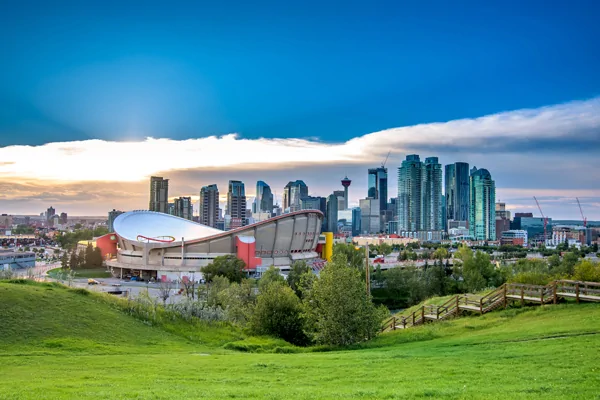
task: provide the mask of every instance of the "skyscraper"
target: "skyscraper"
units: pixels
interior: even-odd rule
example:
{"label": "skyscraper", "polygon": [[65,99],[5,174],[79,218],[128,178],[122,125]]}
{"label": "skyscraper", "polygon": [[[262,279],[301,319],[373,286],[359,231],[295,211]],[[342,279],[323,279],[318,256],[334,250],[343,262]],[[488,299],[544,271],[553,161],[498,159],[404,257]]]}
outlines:
{"label": "skyscraper", "polygon": [[338,197],[332,194],[327,197],[326,204],[326,231],[329,232],[337,233],[337,225],[338,219],[337,221],[338,209]]}
{"label": "skyscraper", "polygon": [[273,213],[273,195],[271,189],[269,185],[262,181],[257,181],[256,189],[255,208],[254,212],[259,213],[263,212]]}
{"label": "skyscraper", "polygon": [[219,192],[216,184],[212,184],[207,186],[202,187],[200,191],[199,210],[199,222],[204,225],[214,227],[216,228],[219,217]]}
{"label": "skyscraper", "polygon": [[152,176],[150,184],[150,195],[149,210],[158,212],[167,213],[169,212],[168,205],[168,179],[164,179],[161,177],[156,177]]}
{"label": "skyscraper", "polygon": [[308,188],[306,184],[301,180],[297,180],[293,182],[291,181],[284,187],[283,200],[283,208],[285,213],[288,207],[290,212],[301,210],[300,209],[300,200],[304,197],[308,197]]}
{"label": "skyscraper", "polygon": [[107,222],[109,232],[114,232],[114,221],[119,215],[123,213],[123,211],[119,211],[119,210],[114,209],[111,211],[109,211],[108,216],[108,224]]}
{"label": "skyscraper", "polygon": [[54,208],[52,206],[48,208],[46,212],[46,217],[47,221],[50,221],[55,214],[56,213]]}
{"label": "skyscraper", "polygon": [[356,208],[352,208],[352,236],[356,236],[360,235],[361,231],[361,208],[359,207],[354,207]]}
{"label": "skyscraper", "polygon": [[178,217],[183,218],[188,220],[192,220],[193,216],[193,205],[191,197],[181,197],[174,199],[174,215]]}
{"label": "skyscraper", "polygon": [[233,219],[237,219],[241,220],[241,226],[245,226],[247,224],[246,209],[246,200],[244,183],[240,181],[234,180],[229,180],[229,188],[227,198],[227,214]]}
{"label": "skyscraper", "polygon": [[346,203],[345,198],[345,191],[341,190],[337,190],[333,191],[333,193],[338,199],[338,211],[344,210],[346,209],[345,206]]}
{"label": "skyscraper", "polygon": [[469,229],[470,235],[476,240],[496,240],[495,217],[495,184],[488,170],[474,167],[471,171],[470,178],[470,200]]}
{"label": "skyscraper", "polygon": [[381,224],[381,219],[379,207],[380,204],[379,199],[374,199],[369,198],[365,199],[360,199],[359,201],[361,221],[361,227],[360,225],[361,232],[372,234],[381,232],[383,230]]}
{"label": "skyscraper", "polygon": [[469,163],[457,162],[445,166],[445,192],[446,214],[446,221],[450,220],[457,221],[462,221],[465,223],[458,225],[466,226],[469,220],[470,200],[469,187],[470,183],[469,170]]}
{"label": "skyscraper", "polygon": [[425,159],[423,179],[423,203],[422,207],[423,213],[423,230],[430,231],[438,231],[443,229],[442,216],[442,167],[439,163],[437,157],[429,157]]}
{"label": "skyscraper", "polygon": [[418,155],[408,155],[401,165],[398,169],[398,231],[419,231],[423,229],[422,212],[423,169],[423,165]]}
{"label": "skyscraper", "polygon": [[374,199],[380,199],[379,207],[381,212],[387,209],[388,193],[387,170],[384,166],[376,168],[368,169],[368,192],[367,197]]}

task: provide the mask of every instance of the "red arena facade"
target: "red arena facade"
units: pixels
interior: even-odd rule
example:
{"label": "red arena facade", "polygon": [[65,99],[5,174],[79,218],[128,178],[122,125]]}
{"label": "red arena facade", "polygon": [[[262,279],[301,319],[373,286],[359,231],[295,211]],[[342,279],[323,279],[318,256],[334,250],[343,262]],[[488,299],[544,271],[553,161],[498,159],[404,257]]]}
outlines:
{"label": "red arena facade", "polygon": [[251,275],[273,265],[284,270],[297,260],[304,260],[310,265],[322,265],[318,248],[323,214],[318,210],[304,210],[286,214],[230,231],[222,231],[171,215],[148,211],[133,211],[119,215],[114,222],[114,227],[118,240],[118,248],[116,256],[106,262],[116,277],[136,276],[146,279],[192,279],[197,280],[201,278],[200,269],[204,266],[210,264],[215,257],[226,255],[234,255],[243,260],[246,265],[247,272]]}

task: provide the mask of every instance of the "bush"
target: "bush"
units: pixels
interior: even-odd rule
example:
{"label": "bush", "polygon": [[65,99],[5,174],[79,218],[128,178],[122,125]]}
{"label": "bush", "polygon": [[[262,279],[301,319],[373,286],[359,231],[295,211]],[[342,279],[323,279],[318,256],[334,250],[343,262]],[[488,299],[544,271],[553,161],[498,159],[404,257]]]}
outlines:
{"label": "bush", "polygon": [[600,282],[600,263],[595,263],[588,260],[583,260],[574,266],[574,279],[582,281]]}
{"label": "bush", "polygon": [[250,319],[250,330],[254,333],[260,335],[271,335],[285,340],[293,344],[300,345],[307,345],[308,339],[303,330],[303,325],[302,310],[300,301],[292,289],[288,287],[285,283],[274,281],[261,288],[261,293],[258,295],[255,308]]}

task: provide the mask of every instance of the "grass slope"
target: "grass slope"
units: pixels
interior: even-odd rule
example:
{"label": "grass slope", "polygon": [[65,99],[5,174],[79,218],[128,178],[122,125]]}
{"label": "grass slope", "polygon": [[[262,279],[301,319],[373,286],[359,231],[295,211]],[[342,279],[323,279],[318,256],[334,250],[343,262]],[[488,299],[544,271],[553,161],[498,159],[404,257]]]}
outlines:
{"label": "grass slope", "polygon": [[[224,351],[221,347],[207,347],[201,353],[194,342],[132,320],[98,300],[69,290],[0,284],[1,317],[12,314],[11,321],[18,320],[5,298],[6,293],[24,290],[26,299],[18,306],[22,310],[38,296],[59,296],[64,308],[84,317],[90,308],[114,321],[111,325],[116,339],[107,339],[106,323],[91,327],[98,331],[90,340],[111,346],[122,340],[130,354],[124,354],[77,350],[48,355],[16,355],[10,345],[0,347],[0,399],[54,399],[58,398],[99,399],[265,398],[270,399],[413,398],[485,399],[558,398],[600,399],[600,306],[593,304],[548,306],[542,308],[512,309],[385,334],[373,341],[350,350],[293,354],[255,354]],[[89,329],[80,328],[74,331],[64,324],[74,320],[56,315],[58,320],[49,317],[36,327],[47,332],[29,333],[25,339],[14,339],[13,335],[27,331],[27,327],[0,328],[0,337],[11,336],[12,342],[19,346],[44,340],[49,335],[59,339],[61,334],[79,341],[77,334],[93,335]]]}
{"label": "grass slope", "polygon": [[[107,271],[103,268],[93,268],[91,269],[75,269],[76,274],[74,278],[111,278],[111,273]],[[57,278],[59,272],[61,272],[62,268],[56,268],[48,271],[47,274],[53,278]]]}

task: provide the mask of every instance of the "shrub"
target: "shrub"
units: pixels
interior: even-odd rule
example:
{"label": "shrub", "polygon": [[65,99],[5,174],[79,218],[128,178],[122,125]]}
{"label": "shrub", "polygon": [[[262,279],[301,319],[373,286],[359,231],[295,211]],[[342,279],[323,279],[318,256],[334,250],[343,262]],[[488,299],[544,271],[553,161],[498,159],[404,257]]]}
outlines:
{"label": "shrub", "polygon": [[574,278],[577,280],[583,281],[600,282],[600,263],[595,263],[588,260],[583,260],[574,266]]}

